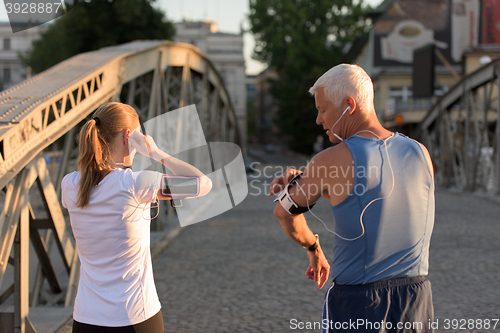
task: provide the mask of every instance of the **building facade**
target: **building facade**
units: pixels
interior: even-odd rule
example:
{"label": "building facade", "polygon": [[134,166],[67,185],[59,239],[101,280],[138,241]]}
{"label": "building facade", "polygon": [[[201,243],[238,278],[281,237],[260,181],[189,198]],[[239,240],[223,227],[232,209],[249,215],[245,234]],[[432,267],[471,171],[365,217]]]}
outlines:
{"label": "building facade", "polygon": [[175,41],[192,44],[204,52],[213,63],[219,72],[224,82],[231,99],[237,119],[243,151],[246,155],[246,148],[248,139],[247,130],[247,87],[246,83],[247,79],[245,72],[245,61],[243,53],[243,31],[239,34],[235,34],[219,32],[216,22],[196,21],[189,21],[185,20],[174,24],[176,30]]}
{"label": "building facade", "polygon": [[[344,61],[357,64],[365,69],[374,82],[375,102],[376,111],[385,126],[401,131],[411,136],[438,97],[444,94],[465,75],[479,66],[478,59],[485,55],[489,55],[493,58],[497,57],[500,39],[500,3],[494,0],[384,0],[381,5],[372,11],[369,15],[373,21],[373,27],[370,32],[355,41],[346,56]],[[433,82],[424,82],[434,87],[432,95],[425,97],[417,97],[413,95],[414,82],[413,77],[414,69],[423,71],[423,66],[413,60],[414,52],[433,44],[432,58],[434,75]]]}
{"label": "building facade", "polygon": [[[21,82],[26,79],[28,75],[27,70],[22,64],[19,54],[24,54],[31,49],[33,41],[39,39],[41,34],[47,29],[47,25],[40,25],[21,31],[14,33],[12,31],[11,24],[8,22],[0,22],[0,90],[6,89]],[[18,23],[24,25],[29,25],[25,23]]]}

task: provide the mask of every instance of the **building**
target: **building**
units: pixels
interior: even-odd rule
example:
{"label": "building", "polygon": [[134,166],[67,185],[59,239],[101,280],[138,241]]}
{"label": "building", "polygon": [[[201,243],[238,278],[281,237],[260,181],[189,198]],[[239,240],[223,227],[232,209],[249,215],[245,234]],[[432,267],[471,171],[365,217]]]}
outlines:
{"label": "building", "polygon": [[[22,64],[19,53],[23,54],[27,51],[31,49],[32,42],[40,38],[41,33],[47,29],[47,25],[40,25],[21,31],[14,33],[12,31],[11,24],[8,22],[0,22],[0,90],[6,89],[21,82],[27,78],[27,70]],[[28,23],[12,23],[15,24],[27,26],[30,24]]]}
{"label": "building", "polygon": [[[411,136],[434,102],[465,75],[479,66],[479,58],[488,54],[492,59],[499,56],[500,36],[500,3],[495,0],[384,0],[381,5],[368,14],[373,22],[373,28],[354,42],[345,57],[345,62],[356,63],[365,69],[374,82],[376,112],[386,127],[401,131]],[[434,61],[434,81],[416,83],[434,86],[432,95],[418,98],[413,96],[413,67],[422,71],[426,64],[413,61],[414,50],[419,50],[433,44],[432,58],[428,62]]]}
{"label": "building", "polygon": [[470,73],[476,70],[486,63],[490,62],[494,59],[500,58],[500,42],[496,45],[481,45],[473,47],[468,48],[464,51],[463,58],[463,64],[465,73]]}
{"label": "building", "polygon": [[241,138],[242,148],[245,154],[248,137],[247,132],[247,90],[245,68],[245,62],[243,52],[243,32],[236,34],[219,32],[216,22],[204,21],[189,21],[185,20],[174,24],[176,30],[175,41],[192,44],[205,53],[214,64],[225,83],[226,88],[231,99],[237,119]]}

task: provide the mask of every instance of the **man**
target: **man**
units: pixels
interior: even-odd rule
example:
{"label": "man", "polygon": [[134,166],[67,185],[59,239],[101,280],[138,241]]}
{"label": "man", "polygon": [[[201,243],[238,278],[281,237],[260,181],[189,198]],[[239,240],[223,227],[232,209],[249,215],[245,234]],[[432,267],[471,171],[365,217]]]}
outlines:
{"label": "man", "polygon": [[403,135],[386,130],[379,122],[373,105],[373,86],[370,78],[360,66],[341,64],[331,69],[321,76],[309,91],[315,98],[318,114],[316,122],[325,129],[329,139],[334,145],[316,155],[307,166],[300,178],[295,177],[300,171],[290,170],[273,180],[270,194],[280,193],[274,213],[288,236],[307,249],[309,261],[306,276],[322,289],[328,278],[330,267],[323,253],[317,236],[309,229],[302,213],[308,210],[322,196],[330,201],[334,218],[334,242],[332,268],[333,285],[328,291],[325,299],[323,325],[324,332],[358,331],[363,332],[431,332],[430,323],[434,319],[430,281],[426,280],[430,239],[434,223],[434,184],[432,163],[428,152],[423,145]]}

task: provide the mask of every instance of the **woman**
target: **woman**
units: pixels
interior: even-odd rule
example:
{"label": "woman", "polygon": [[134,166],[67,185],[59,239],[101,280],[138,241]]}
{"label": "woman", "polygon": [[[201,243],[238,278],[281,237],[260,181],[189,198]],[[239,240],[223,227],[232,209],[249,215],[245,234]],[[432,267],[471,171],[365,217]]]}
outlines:
{"label": "woman", "polygon": [[160,187],[162,174],[151,171],[134,172],[122,167],[131,165],[135,150],[162,163],[175,174],[200,177],[200,197],[211,190],[211,180],[193,166],[174,158],[158,149],[152,138],[141,134],[138,115],[132,107],[121,103],[106,103],[96,110],[92,119],[86,123],[80,131],[79,146],[78,170],[65,176],[62,182],[62,204],[69,212],[72,229],[78,248],[81,265],[80,280],[73,313],[73,333],[121,332],[150,333],[164,332],[161,308],[154,283],[150,252],[150,204],[158,199],[170,199],[161,194]]}

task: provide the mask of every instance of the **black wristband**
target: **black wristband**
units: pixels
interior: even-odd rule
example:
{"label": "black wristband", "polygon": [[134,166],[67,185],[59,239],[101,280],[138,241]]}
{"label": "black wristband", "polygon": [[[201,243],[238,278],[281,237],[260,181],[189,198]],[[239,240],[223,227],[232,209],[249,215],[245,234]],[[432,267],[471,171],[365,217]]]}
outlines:
{"label": "black wristband", "polygon": [[[304,213],[308,211],[314,207],[316,203],[314,203],[308,207],[301,207],[297,205],[297,207],[293,206],[290,207],[289,212],[294,215]],[[303,174],[303,172],[296,174],[289,183],[288,185],[288,189],[289,189],[295,185],[301,177]]]}
{"label": "black wristband", "polygon": [[304,246],[303,248],[307,250],[312,252],[316,250],[318,248],[319,244],[319,235],[317,234],[313,234],[316,236],[316,240],[314,244],[309,247]]}

